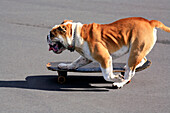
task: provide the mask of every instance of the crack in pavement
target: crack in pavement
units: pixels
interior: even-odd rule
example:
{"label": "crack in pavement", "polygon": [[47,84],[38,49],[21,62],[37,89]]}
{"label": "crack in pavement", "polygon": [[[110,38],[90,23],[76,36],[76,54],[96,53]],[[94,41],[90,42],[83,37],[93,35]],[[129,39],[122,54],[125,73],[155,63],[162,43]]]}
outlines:
{"label": "crack in pavement", "polygon": [[[53,27],[51,26],[47,26],[43,24],[39,25],[35,25],[27,23],[23,23],[13,22],[9,22],[10,24],[14,24],[24,26],[36,27],[43,28],[51,29]],[[170,45],[170,40],[157,40],[156,43],[165,44],[166,45]]]}
{"label": "crack in pavement", "polygon": [[35,27],[44,28],[51,29],[53,27],[51,26],[47,26],[43,24],[39,25],[35,25],[27,23],[22,23],[14,22],[10,22],[8,23],[17,25],[26,26]]}
{"label": "crack in pavement", "polygon": [[162,43],[160,44],[170,45],[170,40],[157,40],[156,44],[157,43]]}

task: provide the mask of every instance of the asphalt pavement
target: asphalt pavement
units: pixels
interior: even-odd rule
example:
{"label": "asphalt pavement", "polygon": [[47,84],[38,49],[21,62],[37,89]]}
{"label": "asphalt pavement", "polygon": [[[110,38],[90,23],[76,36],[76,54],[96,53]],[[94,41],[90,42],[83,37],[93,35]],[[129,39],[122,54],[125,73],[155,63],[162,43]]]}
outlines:
{"label": "asphalt pavement", "polygon": [[[46,69],[46,63],[53,61],[73,61],[80,55],[75,52],[73,53],[66,51],[59,55],[48,52],[48,46],[46,42],[46,37],[51,27],[56,24],[60,24],[64,19],[70,19],[76,22],[80,22],[86,24],[94,22],[102,24],[103,23],[110,23],[121,18],[138,16],[139,17],[144,17],[148,19],[154,19],[159,20],[168,26],[170,26],[170,0],[164,0],[117,0],[1,0],[0,3],[0,113],[169,113],[170,111],[170,56],[170,34],[160,30],[158,30],[158,41],[153,49],[147,57],[148,59],[152,61],[152,66],[144,71],[136,73],[131,83],[125,86],[121,89],[111,89],[112,84],[105,81],[104,80],[101,73],[69,73],[68,79],[66,84],[61,85],[57,83],[57,73]],[[126,55],[113,62],[126,62]]]}

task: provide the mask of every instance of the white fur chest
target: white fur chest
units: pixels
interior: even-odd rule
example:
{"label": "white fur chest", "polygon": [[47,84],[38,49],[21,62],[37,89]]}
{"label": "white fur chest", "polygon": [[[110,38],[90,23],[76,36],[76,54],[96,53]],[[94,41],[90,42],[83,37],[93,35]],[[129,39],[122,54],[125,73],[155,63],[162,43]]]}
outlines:
{"label": "white fur chest", "polygon": [[94,61],[93,57],[92,59],[91,53],[89,49],[88,43],[85,41],[84,42],[81,46],[82,47],[76,50],[79,54],[88,59]]}

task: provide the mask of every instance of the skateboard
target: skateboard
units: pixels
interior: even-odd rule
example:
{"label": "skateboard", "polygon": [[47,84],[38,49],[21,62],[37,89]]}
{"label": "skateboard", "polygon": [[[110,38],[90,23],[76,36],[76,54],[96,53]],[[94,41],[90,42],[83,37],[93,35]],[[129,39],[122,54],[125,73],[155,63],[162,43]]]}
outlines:
{"label": "skateboard", "polygon": [[[67,72],[72,72],[87,73],[97,73],[101,72],[101,70],[99,64],[95,62],[89,64],[79,68],[75,69],[69,69],[67,70],[58,68],[58,64],[63,63],[64,63],[68,64],[72,62],[51,62],[46,64],[47,69],[53,71],[57,71],[58,73],[58,83],[62,84],[66,82],[67,74]],[[120,72],[123,76],[125,72],[124,66],[127,64],[123,63],[113,63],[113,72]],[[150,67],[151,63],[150,59],[149,61],[148,59],[144,64],[136,69],[136,72],[142,71],[143,70],[149,67]]]}

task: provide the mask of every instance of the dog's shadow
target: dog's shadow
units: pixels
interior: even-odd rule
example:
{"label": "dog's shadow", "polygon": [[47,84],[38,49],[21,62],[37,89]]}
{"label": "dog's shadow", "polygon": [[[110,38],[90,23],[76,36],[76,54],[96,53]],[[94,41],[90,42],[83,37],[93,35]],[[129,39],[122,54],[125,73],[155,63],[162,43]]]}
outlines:
{"label": "dog's shadow", "polygon": [[[67,79],[66,83],[62,84],[60,84],[57,82],[58,76],[50,75],[37,75],[35,76],[30,76],[26,77],[26,79],[22,81],[0,81],[0,87],[18,88],[29,89],[41,90],[52,91],[93,91],[97,92],[104,91],[109,91],[109,90],[111,87],[111,83],[106,82],[103,78],[102,76],[68,76]],[[92,85],[93,84],[95,85]]]}

